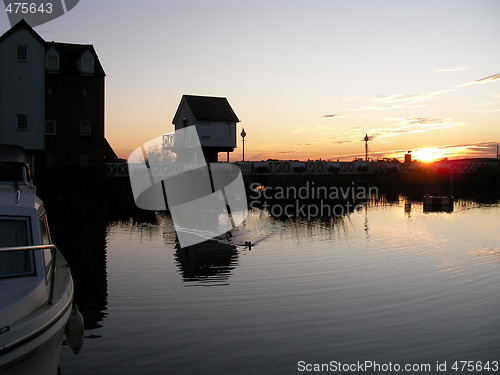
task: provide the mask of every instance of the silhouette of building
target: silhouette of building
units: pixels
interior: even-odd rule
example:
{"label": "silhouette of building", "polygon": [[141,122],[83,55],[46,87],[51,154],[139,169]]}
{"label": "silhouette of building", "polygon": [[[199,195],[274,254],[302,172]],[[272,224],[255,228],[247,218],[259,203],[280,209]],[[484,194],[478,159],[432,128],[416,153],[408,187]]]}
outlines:
{"label": "silhouette of building", "polygon": [[196,128],[204,155],[207,162],[218,162],[218,152],[232,152],[236,146],[236,124],[240,121],[231,107],[226,98],[222,97],[194,96],[192,95],[183,95],[172,122],[177,130],[189,126],[196,126]]}
{"label": "silhouette of building", "polygon": [[102,167],[106,153],[112,154],[104,137],[104,84],[105,74],[93,45],[72,44],[44,41],[26,21],[22,20],[0,37],[0,76],[1,80],[0,97],[0,143],[20,145],[32,153],[36,167]]}
{"label": "silhouette of building", "polygon": [[407,154],[404,155],[404,163],[407,164],[411,164],[412,162],[411,150],[408,150]]}

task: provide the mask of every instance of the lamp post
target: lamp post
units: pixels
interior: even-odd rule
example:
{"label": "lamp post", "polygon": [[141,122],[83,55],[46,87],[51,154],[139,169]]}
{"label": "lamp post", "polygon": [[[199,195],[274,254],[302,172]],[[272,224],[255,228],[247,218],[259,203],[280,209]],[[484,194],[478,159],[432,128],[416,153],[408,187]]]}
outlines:
{"label": "lamp post", "polygon": [[367,134],[366,134],[364,138],[365,144],[365,161],[368,161],[368,144],[369,138]]}
{"label": "lamp post", "polygon": [[240,134],[242,138],[242,148],[243,146],[242,153],[242,160],[244,163],[245,159],[245,141],[246,133],[244,129],[245,128],[243,128]]}

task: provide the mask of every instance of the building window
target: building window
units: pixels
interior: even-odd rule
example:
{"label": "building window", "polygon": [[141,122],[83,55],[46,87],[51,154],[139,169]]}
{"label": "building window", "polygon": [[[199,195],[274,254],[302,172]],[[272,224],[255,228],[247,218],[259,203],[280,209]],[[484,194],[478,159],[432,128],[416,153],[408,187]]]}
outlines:
{"label": "building window", "polygon": [[83,136],[90,136],[91,134],[91,122],[89,121],[81,121],[80,124],[80,135]]}
{"label": "building window", "polygon": [[56,135],[56,121],[52,120],[46,120],[45,123],[45,134],[48,135]]}
{"label": "building window", "polygon": [[17,61],[28,61],[28,47],[25,45],[17,45]]}
{"label": "building window", "polygon": [[17,130],[28,130],[28,115],[26,114],[17,114]]}
{"label": "building window", "polygon": [[49,54],[47,55],[46,56],[46,69],[49,70],[59,70],[59,56],[57,55]]}
{"label": "building window", "polygon": [[80,166],[83,167],[88,167],[89,165],[89,157],[88,153],[81,153],[80,156]]}
{"label": "building window", "polygon": [[230,135],[230,123],[226,123],[226,136],[229,137]]}
{"label": "building window", "polygon": [[94,73],[94,58],[92,57],[82,57],[81,62],[81,72],[84,73]]}

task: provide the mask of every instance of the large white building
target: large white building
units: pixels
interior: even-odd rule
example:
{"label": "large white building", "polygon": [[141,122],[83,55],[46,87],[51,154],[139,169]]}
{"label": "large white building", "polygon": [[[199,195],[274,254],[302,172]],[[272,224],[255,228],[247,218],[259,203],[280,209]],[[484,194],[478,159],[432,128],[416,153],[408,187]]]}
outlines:
{"label": "large white building", "polygon": [[105,88],[104,84],[105,74],[93,46],[88,44],[73,44],[44,41],[25,20],[21,20],[0,37],[0,144],[11,144],[21,146],[30,152],[33,164],[39,167],[101,167],[104,161],[106,153],[110,148],[104,137],[105,124],[104,99]]}
{"label": "large white building", "polygon": [[45,41],[30,27],[24,27],[25,21],[21,21],[0,37],[0,144],[17,144],[28,150],[42,150],[45,146],[44,119],[45,97],[44,79],[45,73]]}

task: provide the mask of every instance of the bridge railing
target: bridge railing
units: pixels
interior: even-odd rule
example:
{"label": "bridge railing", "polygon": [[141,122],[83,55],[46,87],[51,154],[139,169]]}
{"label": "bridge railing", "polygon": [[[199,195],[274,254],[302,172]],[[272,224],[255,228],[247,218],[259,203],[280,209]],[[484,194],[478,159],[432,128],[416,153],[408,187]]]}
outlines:
{"label": "bridge railing", "polygon": [[105,170],[106,176],[111,177],[126,177],[129,175],[128,164],[126,163],[105,163]]}
{"label": "bridge railing", "polygon": [[[371,163],[311,161],[302,162],[292,161],[273,161],[251,162],[234,162],[239,167],[243,175],[260,174],[298,174],[302,173],[313,174],[353,174],[366,173],[370,174],[377,173],[407,173],[413,170],[410,165],[402,164],[369,162]],[[469,162],[466,161],[462,162],[451,162],[433,163],[426,165],[422,171],[437,173],[439,171],[446,171],[454,174],[473,173],[479,168],[485,166],[500,167],[500,163],[495,163]],[[151,172],[155,175],[170,175],[180,173],[186,170],[196,168],[200,165],[193,165],[177,163],[150,163]],[[107,177],[127,177],[129,174],[129,168],[127,163],[105,163],[105,169]]]}

